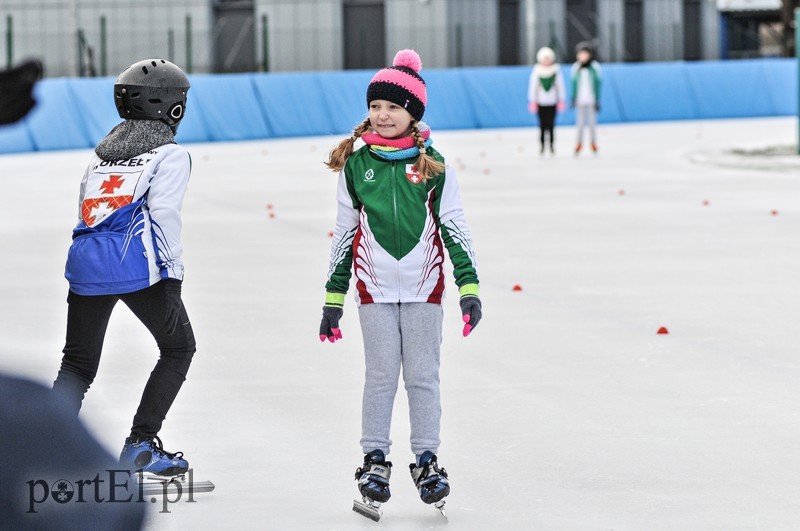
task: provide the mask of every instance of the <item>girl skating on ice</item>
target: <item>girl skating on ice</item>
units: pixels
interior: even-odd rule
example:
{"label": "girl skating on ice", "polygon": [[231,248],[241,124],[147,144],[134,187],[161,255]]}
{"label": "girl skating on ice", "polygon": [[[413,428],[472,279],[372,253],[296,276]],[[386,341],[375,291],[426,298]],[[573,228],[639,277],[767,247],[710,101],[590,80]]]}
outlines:
{"label": "girl skating on ice", "polygon": [[[422,62],[413,50],[402,50],[396,55],[392,66],[378,71],[367,89],[368,118],[331,152],[327,166],[339,172],[337,220],[333,243],[319,340],[334,342],[342,337],[339,324],[353,269],[365,352],[366,375],[363,395],[361,444],[365,457],[355,476],[365,503],[357,502],[353,509],[376,520],[381,516],[376,506],[390,499],[389,481],[392,463],[385,460],[391,447],[390,428],[393,404],[401,368],[409,401],[411,429],[411,449],[416,457],[409,470],[424,503],[440,503],[450,490],[447,473],[438,463],[440,420],[439,363],[443,313],[441,304],[445,289],[444,248],[448,251],[453,267],[464,323],[463,336],[467,336],[482,318],[473,245],[464,217],[455,172],[432,146],[431,130],[421,121],[427,100],[425,83],[419,74]],[[359,137],[367,144],[353,153],[353,144]]]}
{"label": "girl skating on ice", "polygon": [[[119,114],[125,121],[116,126],[98,145],[81,182],[78,221],[68,255],[65,274],[69,284],[66,344],[60,370],[52,388],[77,416],[83,399],[97,372],[105,333],[113,309],[120,299],[147,328],[158,344],[160,356],[145,386],[131,429],[120,456],[121,465],[159,475],[180,475],[190,467],[181,454],[164,451],[158,435],[164,420],[184,381],[195,350],[195,339],[181,296],[183,273],[181,230],[181,208],[191,169],[190,156],[173,138],[184,113],[189,80],[179,67],[158,58],[136,63],[121,73],[114,86],[114,99]],[[115,354],[140,357],[138,351]]]}
{"label": "girl skating on ice", "polygon": [[593,57],[592,49],[589,45],[583,44],[578,46],[576,57],[577,61],[573,65],[571,70],[572,92],[572,105],[576,110],[576,118],[577,138],[575,150],[575,155],[579,154],[583,146],[583,137],[584,129],[588,124],[591,150],[596,153],[598,149],[596,134],[596,115],[600,110],[600,98],[602,81],[600,64]]}
{"label": "girl skating on ice", "polygon": [[550,47],[543,47],[537,53],[537,62],[531,73],[528,91],[528,104],[530,112],[538,114],[540,129],[540,153],[544,155],[546,143],[546,135],[549,135],[549,144],[550,152],[554,154],[554,133],[556,114],[563,111],[565,107],[565,92],[564,83],[559,64],[555,62],[555,53]]}

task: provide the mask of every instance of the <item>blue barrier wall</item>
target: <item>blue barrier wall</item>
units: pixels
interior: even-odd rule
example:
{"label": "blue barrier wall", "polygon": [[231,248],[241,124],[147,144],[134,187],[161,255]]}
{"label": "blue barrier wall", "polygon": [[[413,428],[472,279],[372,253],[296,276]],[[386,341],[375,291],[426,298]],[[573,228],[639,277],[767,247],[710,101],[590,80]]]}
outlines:
{"label": "blue barrier wall", "polygon": [[[77,103],[84,126],[85,140],[87,147],[96,145],[120,119],[116,110],[113,98],[113,78],[74,78],[67,81],[72,98]],[[40,112],[39,107],[33,111],[32,117]],[[50,81],[45,79],[40,85],[46,84]]]}
{"label": "blue barrier wall", "polygon": [[[179,142],[222,141],[349,133],[366,115],[365,91],[374,71],[345,71],[341,72],[212,75],[192,75],[186,116],[177,136]],[[798,111],[797,61],[792,59],[764,59],[713,62],[614,64],[604,65],[600,123],[642,121],[796,115]],[[113,78],[75,79],[46,79],[36,86],[37,107],[25,120],[12,126],[0,127],[0,153],[93,147],[119,120],[113,102]],[[428,85],[428,107],[424,119],[435,129],[459,129],[534,126],[536,121],[527,111],[527,91],[530,67],[487,67],[422,71]],[[558,116],[559,124],[574,124],[574,112],[570,108]],[[569,90],[569,65],[561,67]]]}

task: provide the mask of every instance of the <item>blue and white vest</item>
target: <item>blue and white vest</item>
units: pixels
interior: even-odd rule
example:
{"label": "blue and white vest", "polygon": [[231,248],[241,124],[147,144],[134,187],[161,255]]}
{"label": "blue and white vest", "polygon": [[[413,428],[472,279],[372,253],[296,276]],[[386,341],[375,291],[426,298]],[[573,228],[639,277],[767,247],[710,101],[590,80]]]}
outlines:
{"label": "blue and white vest", "polygon": [[190,157],[185,149],[175,144],[167,144],[127,160],[105,161],[94,155],[81,181],[79,207],[79,220],[73,231],[73,242],[69,250],[65,272],[71,291],[79,295],[103,295],[128,293],[146,288],[165,278],[183,279],[181,232],[181,208],[191,169]]}

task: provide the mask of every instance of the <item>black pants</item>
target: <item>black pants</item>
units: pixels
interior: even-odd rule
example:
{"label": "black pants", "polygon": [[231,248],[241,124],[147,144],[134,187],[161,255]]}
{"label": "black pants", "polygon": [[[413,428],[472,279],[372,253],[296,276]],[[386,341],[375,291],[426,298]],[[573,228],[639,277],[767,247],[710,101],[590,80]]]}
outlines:
{"label": "black pants", "polygon": [[159,282],[148,288],[123,295],[81,296],[70,291],[68,297],[67,333],[61,366],[53,389],[77,417],[86,392],[96,376],[105,335],[112,311],[118,300],[122,300],[148,329],[155,339],[160,350],[160,357],[151,373],[142,395],[132,426],[131,435],[147,438],[157,435],[168,412],[186,377],[196,346],[192,328],[185,309],[182,305],[178,327],[172,335],[168,335],[166,329],[166,295],[163,284]]}
{"label": "black pants", "polygon": [[545,136],[549,131],[550,141],[550,146],[552,147],[554,143],[554,129],[556,114],[556,105],[548,106],[540,106],[538,108],[538,114],[540,126],[540,142],[543,149],[545,145]]}

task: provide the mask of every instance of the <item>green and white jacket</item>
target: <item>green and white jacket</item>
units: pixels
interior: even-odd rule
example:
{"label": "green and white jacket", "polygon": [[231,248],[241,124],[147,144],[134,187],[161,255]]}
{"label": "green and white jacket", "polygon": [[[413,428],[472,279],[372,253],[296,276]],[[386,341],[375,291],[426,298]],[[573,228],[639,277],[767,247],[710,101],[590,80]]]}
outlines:
{"label": "green and white jacket", "polygon": [[[380,158],[364,146],[351,155],[340,173],[337,193],[338,211],[332,246],[327,286],[327,303],[341,305],[348,290],[352,269],[356,279],[356,299],[359,304],[416,302],[441,303],[445,289],[443,265],[445,246],[453,265],[455,280],[461,295],[478,295],[478,278],[472,239],[464,218],[458,185],[453,168],[447,165],[445,172],[426,181],[421,180],[413,159],[389,161]],[[437,151],[430,147],[427,152],[439,161],[445,161]]]}
{"label": "green and white jacket", "polygon": [[594,105],[600,101],[602,81],[602,71],[600,65],[597,61],[593,60],[588,66],[582,68],[581,63],[575,62],[571,68],[572,94],[572,103],[577,106]]}

